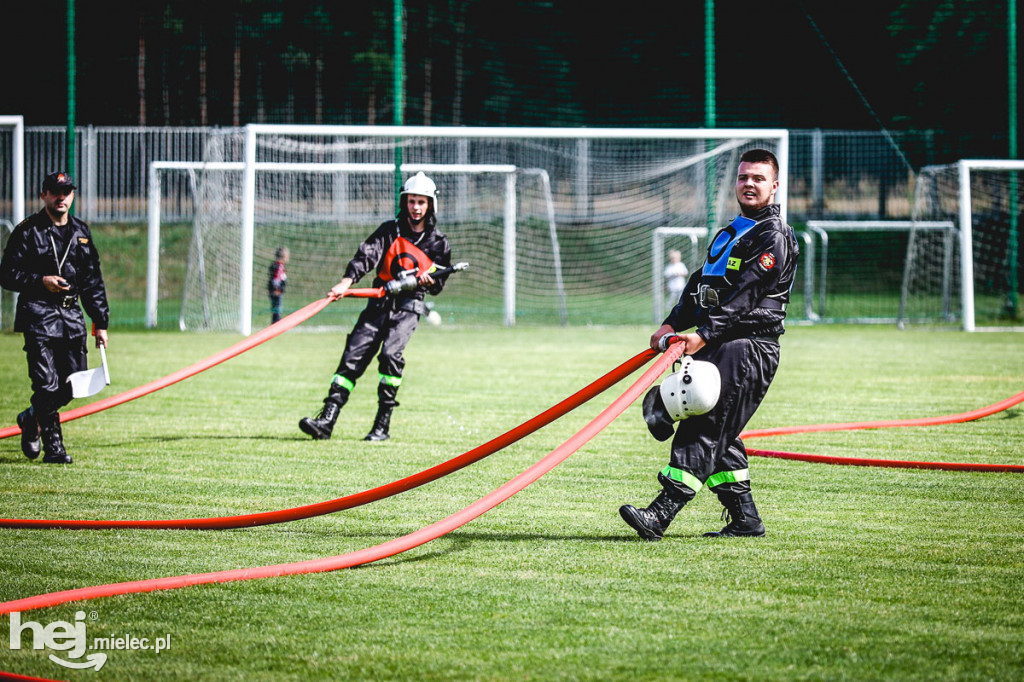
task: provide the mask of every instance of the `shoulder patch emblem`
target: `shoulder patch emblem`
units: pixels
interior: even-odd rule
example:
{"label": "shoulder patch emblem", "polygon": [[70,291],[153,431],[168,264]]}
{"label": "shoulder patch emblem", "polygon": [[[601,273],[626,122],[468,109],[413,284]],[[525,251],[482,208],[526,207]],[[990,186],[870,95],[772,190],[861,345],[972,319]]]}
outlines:
{"label": "shoulder patch emblem", "polygon": [[759,258],[759,263],[763,269],[768,270],[772,269],[776,262],[775,256],[771,252],[766,252]]}
{"label": "shoulder patch emblem", "polygon": [[84,237],[79,237],[78,239],[79,243],[84,245],[89,243],[89,239]]}

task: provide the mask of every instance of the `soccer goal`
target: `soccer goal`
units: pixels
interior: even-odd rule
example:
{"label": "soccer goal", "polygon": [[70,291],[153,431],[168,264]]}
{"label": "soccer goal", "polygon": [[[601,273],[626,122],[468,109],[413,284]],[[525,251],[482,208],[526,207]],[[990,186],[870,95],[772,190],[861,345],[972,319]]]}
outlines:
{"label": "soccer goal", "polygon": [[[1021,272],[1019,230],[1021,215],[1024,160],[962,160],[955,164],[924,167],[918,177],[915,190],[914,216],[916,221],[941,220],[956,223],[955,239],[917,228],[910,233],[901,296],[899,325],[937,319],[960,323],[964,331],[976,331],[980,320],[983,325],[1005,328],[1020,322],[1019,293]],[[946,244],[951,242],[953,253],[947,251]]]}
{"label": "soccer goal", "polygon": [[801,256],[808,316],[811,321],[861,323],[897,323],[903,313],[901,302],[901,284],[905,276],[908,260],[908,245],[913,235],[929,235],[935,246],[935,257],[939,265],[935,273],[940,304],[930,315],[931,322],[941,322],[949,319],[954,307],[954,259],[956,251],[956,229],[952,221],[811,220],[807,222],[806,247]]}
{"label": "soccer goal", "polygon": [[[450,237],[454,259],[471,263],[436,302],[445,320],[476,324],[649,324],[652,301],[652,236],[660,226],[683,225],[703,229],[729,221],[736,208],[729,200],[739,153],[751,148],[766,148],[778,155],[782,167],[778,200],[785,206],[788,133],[783,130],[661,130],[252,125],[213,136],[198,171],[198,194],[181,311],[184,329],[234,329],[246,333],[269,316],[264,276],[279,245],[291,249],[285,307],[294,309],[323,296],[341,277],[358,244],[381,222],[396,214],[398,180],[422,169],[438,183],[439,228]],[[317,317],[324,324],[348,323],[358,311],[354,306],[332,306]]]}
{"label": "soccer goal", "polygon": [[[179,162],[156,161],[149,166],[147,287],[146,320],[148,328],[157,326],[160,283],[161,208],[164,201],[162,180],[167,173],[186,172],[191,181],[194,197],[199,195],[197,180],[199,173],[233,172],[241,175],[247,167],[241,162]],[[191,280],[198,291],[199,306],[188,316],[188,289],[182,306],[179,325],[182,330],[190,328],[217,328],[214,295],[222,292],[207,277],[207,251],[202,227],[193,231],[192,260],[190,264]],[[515,225],[515,175],[537,176],[546,189],[549,207],[548,216],[553,222],[553,209],[550,205],[550,190],[545,172],[517,169],[513,166],[493,165],[412,165],[400,166],[403,173],[427,172],[439,177],[462,174],[497,174],[505,177],[504,190],[505,194],[504,217],[506,225]],[[395,166],[391,164],[326,163],[317,165],[318,172],[345,176],[367,174],[372,176],[393,175]],[[307,163],[256,163],[255,171],[283,174],[297,173],[304,174],[311,171]],[[556,227],[550,222],[551,245],[557,282],[564,307],[564,291],[561,286]],[[283,234],[276,240],[280,245],[294,248],[308,237],[300,228],[299,233]],[[246,224],[243,218],[243,248],[254,241],[255,223]],[[515,231],[506,229],[505,254],[515,256]],[[245,277],[253,278],[252,272],[244,273],[244,263],[240,263],[239,272],[243,272],[240,294],[242,300],[253,287],[245,282]],[[308,252],[296,269],[300,272],[308,271],[314,258]],[[348,213],[348,196],[337,209],[339,221]],[[514,280],[507,277],[506,290],[514,290]],[[506,268],[506,272],[514,273],[514,268]],[[319,245],[312,245],[313,254]]]}

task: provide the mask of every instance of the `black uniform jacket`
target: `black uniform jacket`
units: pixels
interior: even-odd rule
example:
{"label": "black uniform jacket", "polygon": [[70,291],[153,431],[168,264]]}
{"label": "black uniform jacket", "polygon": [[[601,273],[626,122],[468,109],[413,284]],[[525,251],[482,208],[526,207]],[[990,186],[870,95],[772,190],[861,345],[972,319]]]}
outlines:
{"label": "black uniform jacket", "polygon": [[691,327],[708,343],[755,336],[778,336],[784,332],[785,307],[789,300],[798,262],[799,248],[792,228],[781,220],[779,205],[769,205],[751,217],[739,216],[727,227],[720,230],[710,244],[706,261],[691,277],[678,302],[664,322],[677,331],[683,331]]}
{"label": "black uniform jacket", "polygon": [[[77,296],[97,329],[108,329],[109,309],[100,266],[100,258],[87,225],[71,215],[66,226],[56,228],[44,209],[21,222],[14,230],[9,239],[0,262],[0,286],[19,293],[14,326],[15,331],[39,337],[56,338],[77,338],[87,335],[82,309],[70,296]],[[50,293],[41,283],[45,275],[60,275],[71,285],[70,292]]]}
{"label": "black uniform jacket", "polygon": [[[372,287],[382,287],[386,281],[396,276],[396,272],[384,273],[385,257],[389,250],[399,237],[403,238],[421,251],[439,268],[450,267],[451,253],[448,238],[436,228],[431,218],[422,233],[413,232],[404,220],[395,219],[384,222],[360,244],[355,255],[346,268],[345,277],[351,278],[354,284],[371,271],[376,271]],[[426,292],[436,296],[443,290],[446,278],[442,277],[435,280],[435,284],[425,290],[419,287],[409,292],[402,292],[398,299],[414,299],[422,301]],[[367,303],[371,303],[376,299],[371,299]]]}

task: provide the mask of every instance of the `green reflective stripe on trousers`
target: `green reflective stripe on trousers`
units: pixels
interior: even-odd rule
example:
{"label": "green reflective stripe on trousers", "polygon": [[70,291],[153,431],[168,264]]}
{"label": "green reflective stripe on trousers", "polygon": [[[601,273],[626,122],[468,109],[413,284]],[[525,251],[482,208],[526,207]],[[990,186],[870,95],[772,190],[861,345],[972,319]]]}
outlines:
{"label": "green reflective stripe on trousers", "polygon": [[379,383],[384,384],[391,386],[397,387],[401,385],[402,381],[402,377],[398,376],[394,376],[379,374]]}
{"label": "green reflective stripe on trousers", "polygon": [[697,492],[703,487],[703,483],[698,479],[688,472],[670,466],[666,466],[661,473],[666,477],[672,480],[683,484]]}
{"label": "green reflective stripe on trousers", "polygon": [[333,378],[332,383],[345,389],[350,392],[354,389],[355,383],[342,375],[336,374]]}
{"label": "green reflective stripe on trousers", "polygon": [[750,480],[749,469],[740,469],[740,470],[720,472],[713,475],[706,481],[709,488],[713,488],[724,483],[740,482]]}

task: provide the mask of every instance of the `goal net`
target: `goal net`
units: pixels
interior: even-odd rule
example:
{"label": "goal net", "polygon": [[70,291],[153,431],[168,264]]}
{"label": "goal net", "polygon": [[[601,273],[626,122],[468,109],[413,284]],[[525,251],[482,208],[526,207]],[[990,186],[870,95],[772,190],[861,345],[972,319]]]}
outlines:
{"label": "goal net", "polygon": [[[784,204],[788,145],[786,130],[620,130],[445,128],[255,125],[215,136],[209,144],[199,178],[197,206],[181,311],[183,329],[235,329],[246,333],[271,322],[266,277],[278,246],[290,249],[285,313],[322,297],[339,280],[361,241],[380,223],[396,215],[399,184],[417,170],[423,170],[438,184],[438,226],[451,240],[453,261],[467,261],[470,269],[453,277],[443,295],[433,300],[444,321],[471,324],[651,324],[656,277],[665,266],[652,263],[652,244],[657,229],[680,225],[704,230],[727,223],[737,211],[732,189],[739,155],[748,148],[767,148],[779,156],[783,175],[778,199]],[[332,304],[317,319],[321,325],[351,324],[362,305]]]}
{"label": "goal net", "polygon": [[974,330],[977,324],[1003,326],[1020,322],[1019,293],[1021,272],[1019,230],[1021,220],[1024,161],[984,161],[964,160],[956,164],[925,167],[919,174],[915,190],[914,219],[919,222],[938,220],[956,223],[955,239],[933,231],[917,229],[910,232],[901,299],[900,324],[941,320],[958,324],[968,331]]}
{"label": "goal net", "polygon": [[956,251],[954,222],[947,220],[925,221],[902,220],[809,220],[801,255],[802,283],[808,299],[808,318],[816,322],[875,323],[897,324],[901,309],[901,287],[906,269],[908,246],[912,238],[929,240],[934,248],[936,293],[942,297],[938,308],[923,314],[933,323],[945,320],[954,302],[952,260]]}

